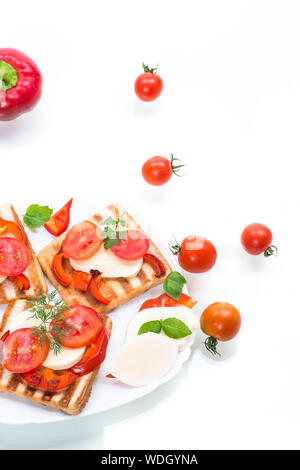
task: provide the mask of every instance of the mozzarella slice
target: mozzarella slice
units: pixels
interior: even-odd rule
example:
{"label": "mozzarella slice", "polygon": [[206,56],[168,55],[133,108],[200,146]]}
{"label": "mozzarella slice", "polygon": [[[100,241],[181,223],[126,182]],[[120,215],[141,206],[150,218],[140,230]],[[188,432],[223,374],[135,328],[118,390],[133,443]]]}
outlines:
{"label": "mozzarella slice", "polygon": [[[188,308],[184,306],[176,306],[174,307],[161,307],[145,309],[135,314],[128,325],[126,336],[126,342],[138,335],[139,328],[146,322],[174,317],[182,321],[189,327],[192,332],[192,334],[186,337],[179,339],[170,339],[177,344],[178,350],[181,351],[187,347],[194,338],[196,332],[199,327],[199,321],[196,315]],[[161,331],[161,336],[166,334],[162,331]]]}
{"label": "mozzarella slice", "polygon": [[[78,348],[69,348],[62,346],[60,351],[56,356],[53,351],[49,351],[48,355],[43,365],[51,369],[58,370],[62,370],[67,369],[79,362],[83,355],[85,351],[86,347]],[[30,318],[32,312],[24,311],[14,317],[7,325],[6,330],[10,330],[12,332],[18,329],[27,328],[31,328],[40,325],[41,321],[34,318]]]}
{"label": "mozzarella slice", "polygon": [[103,274],[101,276],[109,278],[122,277],[127,278],[134,277],[138,274],[142,266],[143,262],[143,258],[136,260],[128,260],[122,259],[113,254],[113,253],[109,248],[107,251],[102,243],[100,250],[94,255],[88,259],[82,260],[74,260],[70,258],[70,262],[72,267],[76,270],[87,272],[89,273],[92,270],[96,270]]}
{"label": "mozzarella slice", "polygon": [[2,281],[3,283],[6,278],[6,276],[4,276],[0,275],[0,283],[1,285]]}
{"label": "mozzarella slice", "polygon": [[177,359],[178,348],[175,342],[164,336],[153,333],[147,333],[136,337],[126,343],[115,353],[110,362],[109,367],[109,371],[122,382],[131,386],[141,386],[146,385],[166,375],[174,365]]}
{"label": "mozzarella slice", "polygon": [[73,366],[80,361],[85,351],[86,347],[78,348],[69,348],[62,346],[61,351],[56,355],[53,351],[49,351],[49,353],[46,359],[43,364],[43,366],[56,370],[62,370],[67,369]]}

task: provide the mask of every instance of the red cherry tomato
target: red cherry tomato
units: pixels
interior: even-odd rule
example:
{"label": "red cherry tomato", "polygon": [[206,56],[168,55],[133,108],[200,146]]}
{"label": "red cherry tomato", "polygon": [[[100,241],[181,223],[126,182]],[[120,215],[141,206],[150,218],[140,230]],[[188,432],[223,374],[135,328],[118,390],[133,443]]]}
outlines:
{"label": "red cherry tomato", "polygon": [[161,78],[156,73],[157,68],[151,69],[143,64],[144,71],[145,72],[138,76],[135,82],[135,92],[138,98],[145,102],[149,102],[154,100],[159,97],[162,91],[163,87],[163,82]]}
{"label": "red cherry tomato", "polygon": [[171,154],[171,160],[161,156],[155,156],[149,159],[143,164],[142,171],[142,175],[145,181],[150,184],[155,186],[159,186],[164,184],[169,181],[173,173],[177,176],[181,176],[179,173],[179,169],[185,165],[183,164],[176,165],[176,161],[180,160]]}
{"label": "red cherry tomato", "polygon": [[202,330],[208,337],[205,342],[206,347],[212,354],[219,354],[216,349],[218,341],[228,341],[234,338],[239,331],[241,324],[241,317],[239,311],[231,304],[223,302],[217,302],[208,306],[203,312],[200,319],[200,325]]}
{"label": "red cherry tomato", "polygon": [[7,237],[2,237],[0,240],[0,274],[4,276],[17,276],[25,271],[29,264],[29,253],[27,248],[25,244],[19,240],[15,238]]}
{"label": "red cherry tomato", "polygon": [[[89,307],[77,304],[75,304],[68,307],[65,315],[65,319],[63,323],[68,325],[72,328],[66,331],[66,336],[61,337],[61,344],[67,347],[74,348],[78,348],[89,345],[99,334],[103,326],[102,322],[95,311]],[[53,325],[53,321],[50,325],[50,332]]]}
{"label": "red cherry tomato", "polygon": [[31,335],[31,328],[24,328],[13,331],[5,340],[3,347],[3,364],[6,369],[14,373],[23,373],[31,371],[34,369],[39,367],[45,360],[49,352],[49,345],[47,337],[45,343],[41,346],[38,338]]}
{"label": "red cherry tomato", "polygon": [[128,230],[125,235],[126,239],[120,239],[118,245],[113,245],[111,248],[112,252],[117,256],[123,259],[130,260],[136,260],[143,257],[147,252],[149,248],[149,240],[141,232],[133,230]]}
{"label": "red cherry tomato", "polygon": [[44,225],[44,226],[48,232],[55,236],[59,236],[60,235],[67,230],[68,226],[69,226],[70,216],[70,210],[73,199],[70,199],[64,206],[53,215],[51,217]]}
{"label": "red cherry tomato", "polygon": [[103,242],[101,230],[93,223],[89,221],[85,221],[73,226],[68,233],[62,244],[62,249],[65,254],[69,257],[75,260],[80,260],[89,258],[95,254],[100,248]]}
{"label": "red cherry tomato", "polygon": [[192,235],[184,238],[181,245],[177,244],[171,247],[172,252],[178,256],[178,260],[181,267],[187,271],[193,273],[202,273],[207,271],[211,269],[214,265],[216,261],[217,255],[216,249],[212,243],[208,240],[204,238],[197,235]]}
{"label": "red cherry tomato", "polygon": [[256,255],[263,253],[267,256],[271,256],[274,252],[274,248],[277,252],[276,246],[271,245],[273,238],[272,233],[269,228],[262,224],[258,223],[254,223],[247,226],[243,231],[241,235],[241,242],[244,248],[249,254]]}

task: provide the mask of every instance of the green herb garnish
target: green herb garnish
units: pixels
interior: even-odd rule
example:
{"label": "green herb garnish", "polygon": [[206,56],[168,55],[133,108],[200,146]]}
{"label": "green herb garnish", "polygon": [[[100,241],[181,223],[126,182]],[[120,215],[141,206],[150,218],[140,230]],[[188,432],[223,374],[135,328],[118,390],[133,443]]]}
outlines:
{"label": "green herb garnish", "polygon": [[126,224],[125,220],[119,218],[113,219],[112,217],[108,217],[104,222],[103,237],[104,247],[106,250],[110,249],[114,245],[118,245],[120,240],[125,238],[126,233],[124,229]]}
{"label": "green herb garnish", "polygon": [[188,326],[181,320],[174,317],[172,317],[162,320],[156,320],[147,322],[142,325],[141,326],[138,332],[138,335],[144,334],[149,332],[160,333],[162,329],[169,338],[178,339],[183,338],[192,334],[192,332]]}
{"label": "green herb garnish", "polygon": [[33,204],[28,207],[26,212],[23,216],[23,220],[26,225],[30,228],[32,229],[40,227],[44,225],[50,218],[53,212],[53,210],[47,206],[41,206],[37,204]]}
{"label": "green herb garnish", "polygon": [[[55,290],[50,293],[46,296],[41,288],[41,295],[33,299],[27,300],[27,304],[32,315],[29,318],[39,319],[41,323],[39,326],[31,328],[31,334],[39,339],[39,345],[44,346],[48,337],[50,350],[57,354],[61,351],[61,339],[68,336],[73,329],[73,326],[66,323],[66,312],[68,307],[58,296],[58,292]],[[51,322],[51,334],[49,334],[49,326]]]}
{"label": "green herb garnish", "polygon": [[176,300],[178,300],[182,292],[183,287],[186,282],[186,279],[179,272],[173,271],[168,275],[163,284],[163,287],[166,294],[170,297]]}

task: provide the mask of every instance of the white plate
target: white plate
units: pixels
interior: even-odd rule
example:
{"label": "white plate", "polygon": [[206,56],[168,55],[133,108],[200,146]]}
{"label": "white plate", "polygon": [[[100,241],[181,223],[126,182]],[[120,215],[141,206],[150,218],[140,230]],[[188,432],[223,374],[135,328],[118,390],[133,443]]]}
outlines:
{"label": "white plate", "polygon": [[[148,386],[135,388],[126,386],[114,380],[104,377],[108,372],[104,362],[94,383],[91,398],[82,412],[79,416],[87,416],[111,409],[130,402],[151,392],[174,377],[181,369],[184,362],[188,360],[191,352],[190,346],[179,354],[177,363],[169,373],[160,380]],[[0,423],[7,424],[50,423],[75,418],[43,406],[35,404],[26,399],[19,398],[10,394],[0,393]],[[110,313],[113,323],[112,332],[107,352],[107,357],[123,343],[128,322],[134,313],[138,311],[143,301],[161,294],[163,288],[160,286],[119,307]],[[34,233],[28,231],[33,247],[37,252],[53,238],[42,228]],[[140,216],[133,214],[157,244],[174,269],[179,269],[174,264],[174,260],[170,259],[166,242],[162,247],[150,226],[144,226]],[[73,207],[71,224],[75,223],[96,212],[97,208],[89,209],[88,214],[84,207],[78,208]],[[24,208],[15,207],[19,214],[24,213]],[[5,308],[0,306],[0,318]]]}

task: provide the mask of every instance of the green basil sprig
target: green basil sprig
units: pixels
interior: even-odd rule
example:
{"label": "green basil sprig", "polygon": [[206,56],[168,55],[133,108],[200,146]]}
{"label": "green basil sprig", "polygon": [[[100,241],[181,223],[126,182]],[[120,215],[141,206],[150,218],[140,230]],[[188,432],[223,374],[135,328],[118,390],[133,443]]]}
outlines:
{"label": "green basil sprig", "polygon": [[163,284],[163,287],[166,294],[170,297],[176,300],[178,300],[182,292],[183,287],[186,282],[186,279],[179,272],[175,271],[173,271],[168,275]]}
{"label": "green basil sprig", "polygon": [[44,225],[50,218],[53,212],[53,210],[47,206],[41,206],[37,204],[33,204],[28,207],[26,212],[23,216],[23,220],[26,225],[30,228],[32,229],[40,227]]}
{"label": "green basil sprig", "polygon": [[138,332],[138,335],[144,334],[149,332],[160,333],[162,329],[169,338],[178,339],[183,338],[192,334],[192,332],[186,324],[181,320],[174,317],[170,317],[162,320],[156,320],[147,322],[142,324]]}

